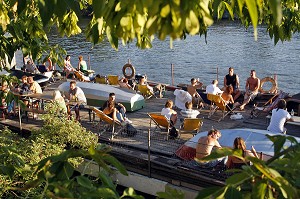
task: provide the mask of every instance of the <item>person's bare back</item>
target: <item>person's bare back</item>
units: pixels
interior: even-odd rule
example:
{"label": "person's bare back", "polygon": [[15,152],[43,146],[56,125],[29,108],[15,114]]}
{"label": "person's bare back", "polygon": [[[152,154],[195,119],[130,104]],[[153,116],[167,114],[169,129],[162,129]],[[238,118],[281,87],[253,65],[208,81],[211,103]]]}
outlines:
{"label": "person's bare back", "polygon": [[209,155],[214,147],[216,147],[221,148],[221,147],[218,141],[219,137],[221,137],[221,135],[219,131],[210,131],[207,136],[203,137],[201,137],[198,141],[198,143],[196,149],[196,158],[200,159],[205,157]]}

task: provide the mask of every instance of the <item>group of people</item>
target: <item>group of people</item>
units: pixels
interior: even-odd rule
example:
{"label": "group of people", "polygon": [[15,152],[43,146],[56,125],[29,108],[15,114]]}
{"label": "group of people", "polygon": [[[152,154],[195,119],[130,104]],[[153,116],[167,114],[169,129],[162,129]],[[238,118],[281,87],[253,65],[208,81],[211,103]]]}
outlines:
{"label": "group of people", "polygon": [[[211,129],[206,136],[199,138],[196,149],[196,154],[197,164],[208,167],[213,167],[219,164],[226,166],[226,167],[231,169],[235,168],[236,169],[240,169],[243,165],[247,164],[251,164],[250,163],[249,161],[245,162],[244,160],[234,156],[228,156],[213,160],[209,161],[202,162],[201,160],[211,154],[212,150],[215,148],[219,149],[222,148],[218,140],[221,138],[221,133],[219,130],[215,129]],[[251,150],[247,150],[245,142],[243,138],[239,137],[236,137],[233,144],[233,149],[238,149],[242,151],[242,156],[243,158],[247,156],[259,158],[261,159],[263,157],[259,157],[254,147],[252,145]]]}
{"label": "group of people", "polygon": [[68,77],[70,74],[76,72],[74,71],[79,71],[84,74],[84,73],[88,72],[86,71],[88,70],[86,61],[84,60],[82,55],[79,55],[78,58],[79,62],[78,60],[78,65],[76,69],[72,66],[71,61],[71,57],[70,55],[66,55],[64,62],[64,72],[66,73],[66,77]]}
{"label": "group of people", "polygon": [[[213,80],[211,84],[206,87],[206,93],[217,95],[221,95],[226,104],[230,106],[231,108],[239,106],[240,110],[244,110],[245,106],[252,100],[256,97],[259,91],[260,83],[260,79],[256,75],[256,71],[251,69],[250,73],[250,77],[247,78],[246,82],[244,98],[242,104],[235,101],[241,96],[241,91],[239,90],[240,84],[238,75],[234,73],[234,69],[230,66],[228,74],[224,78],[224,86],[221,90],[218,86],[218,80]],[[193,100],[193,104],[197,106],[202,106],[202,102],[201,97],[197,91],[197,90],[203,86],[203,83],[198,80],[200,79],[191,78],[191,84],[187,88],[188,93],[192,96]]]}

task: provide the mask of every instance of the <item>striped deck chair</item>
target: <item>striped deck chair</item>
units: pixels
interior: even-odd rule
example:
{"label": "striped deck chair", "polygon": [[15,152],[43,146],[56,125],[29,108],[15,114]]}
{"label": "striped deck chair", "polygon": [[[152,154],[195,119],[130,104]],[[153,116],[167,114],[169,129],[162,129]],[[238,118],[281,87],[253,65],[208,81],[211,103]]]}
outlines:
{"label": "striped deck chair", "polygon": [[202,119],[198,118],[184,118],[184,120],[182,124],[180,129],[179,130],[179,139],[182,133],[183,134],[190,134],[194,136],[196,134],[200,131],[203,124],[203,123]]}
{"label": "striped deck chair", "polygon": [[254,107],[251,112],[250,115],[251,118],[256,117],[258,117],[261,113],[265,113],[267,114],[275,108],[277,107],[277,102],[278,104],[279,100],[284,99],[287,97],[288,97],[289,94],[284,92],[280,90],[280,91],[265,103],[262,105],[258,104],[254,105]]}
{"label": "striped deck chair", "polygon": [[100,120],[97,124],[99,132],[101,129],[102,131],[100,134],[100,135],[104,133],[105,132],[111,131],[111,136],[110,140],[113,140],[114,136],[118,135],[119,133],[123,134],[122,133],[125,129],[126,126],[123,126],[118,120],[114,120],[110,117],[104,113],[100,110],[95,107],[94,106],[92,110],[95,114]]}
{"label": "striped deck chair", "polygon": [[119,77],[116,75],[109,75],[108,74],[107,79],[110,85],[119,85]]}
{"label": "striped deck chair", "polygon": [[138,90],[145,99],[150,99],[151,97],[155,97],[156,99],[156,97],[152,91],[146,86],[148,85],[139,85],[138,83],[137,88]]}
{"label": "striped deck chair", "polygon": [[220,95],[207,94],[207,99],[211,101],[210,112],[208,116],[208,118],[213,119],[211,118],[217,111],[218,110],[222,111],[222,114],[220,118],[215,121],[217,121],[219,122],[225,118],[229,113],[233,113],[233,110],[236,108],[230,108],[225,102]]}
{"label": "striped deck chair", "polygon": [[151,112],[153,113],[147,113],[150,118],[150,130],[151,128],[152,121],[154,123],[155,127],[154,131],[157,131],[155,130],[160,129],[161,131],[165,131],[167,132],[167,136],[166,139],[168,140],[170,128],[171,126],[170,122],[165,116],[160,114],[161,113],[155,113]]}

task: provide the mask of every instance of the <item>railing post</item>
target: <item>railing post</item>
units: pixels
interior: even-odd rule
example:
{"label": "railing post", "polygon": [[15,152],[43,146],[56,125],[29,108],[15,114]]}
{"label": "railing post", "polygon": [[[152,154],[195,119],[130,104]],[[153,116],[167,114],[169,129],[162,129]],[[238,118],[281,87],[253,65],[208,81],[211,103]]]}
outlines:
{"label": "railing post", "polygon": [[148,177],[151,178],[151,155],[150,140],[151,142],[150,135],[150,127],[148,130]]}
{"label": "railing post", "polygon": [[217,69],[217,81],[219,81],[218,78],[218,66]]}
{"label": "railing post", "polygon": [[171,64],[171,74],[172,82],[172,86],[174,86],[174,64]]}

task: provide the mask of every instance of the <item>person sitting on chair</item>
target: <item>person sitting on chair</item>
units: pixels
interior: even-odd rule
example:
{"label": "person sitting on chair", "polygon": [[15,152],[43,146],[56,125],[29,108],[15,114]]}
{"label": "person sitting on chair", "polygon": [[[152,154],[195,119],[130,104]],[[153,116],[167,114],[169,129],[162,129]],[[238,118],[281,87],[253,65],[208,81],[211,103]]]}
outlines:
{"label": "person sitting on chair", "polygon": [[276,108],[272,110],[272,114],[269,126],[268,125],[267,130],[272,132],[275,133],[281,133],[286,134],[286,128],[284,128],[284,125],[286,121],[294,121],[294,120],[290,114],[285,110],[286,108],[286,101],[283,99],[282,99],[278,101],[277,108]]}
{"label": "person sitting on chair", "polygon": [[241,93],[239,89],[239,79],[238,75],[234,73],[234,69],[231,67],[229,68],[229,72],[224,78],[224,89],[228,86],[230,85],[233,86],[233,100],[236,101],[240,95]]}
{"label": "person sitting on chair", "polygon": [[115,103],[112,101],[108,101],[106,105],[108,105],[103,109],[103,113],[112,118],[113,120],[118,121],[121,123],[125,123],[125,121],[122,115],[122,113],[121,115],[115,106]]}
{"label": "person sitting on chair", "polygon": [[251,70],[250,75],[246,82],[246,88],[245,86],[246,92],[244,96],[244,100],[243,103],[240,107],[241,110],[244,110],[244,107],[252,100],[257,96],[259,90],[260,84],[260,79],[256,77],[256,72],[255,70]]}
{"label": "person sitting on chair", "polygon": [[201,98],[198,92],[197,93],[197,89],[201,88],[203,84],[204,83],[202,83],[198,80],[197,80],[194,78],[192,78],[191,81],[191,85],[188,85],[187,87],[187,91],[192,97],[192,101],[194,106],[195,104],[198,108],[199,105],[201,105]]}
{"label": "person sitting on chair", "polygon": [[30,86],[29,88],[32,93],[35,94],[42,94],[42,89],[39,84],[35,81],[33,80],[33,76],[29,76],[27,79],[27,81]]}
{"label": "person sitting on chair", "polygon": [[[240,137],[236,137],[233,144],[233,149],[238,149],[242,150],[242,156],[245,158],[247,156],[259,158],[259,157],[256,152],[255,148],[252,145],[251,149],[252,148],[251,150],[247,150],[246,147],[245,141]],[[241,169],[243,165],[249,165],[250,163],[251,162],[246,162],[241,159],[234,156],[229,156],[226,164],[227,168],[232,169]]]}
{"label": "person sitting on chair", "polygon": [[83,56],[81,55],[80,54],[78,58],[79,60],[77,70],[83,72],[81,73],[86,73],[87,71],[87,65],[86,61],[83,60]]}
{"label": "person sitting on chair", "polygon": [[66,79],[68,77],[70,73],[75,71],[75,70],[72,66],[70,60],[70,55],[67,55],[64,61],[64,72],[66,72]]}
{"label": "person sitting on chair", "polygon": [[[218,141],[221,136],[221,132],[216,129],[212,129],[208,132],[207,136],[201,137],[199,138],[198,143],[196,149],[196,158],[200,160],[205,157],[211,154],[212,151],[214,147],[218,148],[222,148]],[[209,167],[213,167],[220,163],[224,164],[225,165],[227,161],[227,157],[223,157],[215,160],[213,160],[206,162],[199,162],[197,161],[200,165]]]}
{"label": "person sitting on chair", "polygon": [[119,84],[121,88],[126,88],[132,90],[134,89],[129,85],[128,80],[127,78],[123,77],[119,80]]}
{"label": "person sitting on chair", "polygon": [[164,115],[170,122],[172,127],[175,126],[177,119],[177,113],[176,111],[172,109],[173,105],[173,101],[169,99],[168,99],[166,103],[165,102],[165,106],[161,111],[161,115]]}
{"label": "person sitting on chair", "polygon": [[181,115],[186,118],[197,118],[197,116],[201,113],[197,110],[193,110],[192,107],[193,107],[192,102],[186,102],[185,104],[186,110],[181,110]]}
{"label": "person sitting on chair", "polygon": [[[126,109],[124,105],[120,103],[118,103],[114,100],[116,99],[115,93],[110,93],[109,95],[109,99],[103,104],[102,109],[103,110],[108,107],[108,105],[110,102],[113,103],[113,107],[117,109],[116,116],[120,122],[125,121],[125,122],[130,124],[133,122],[129,120],[126,116]],[[109,111],[111,108],[112,107],[109,107]]]}
{"label": "person sitting on chair", "polygon": [[142,76],[139,81],[139,85],[147,85],[147,87],[155,97],[155,92],[158,91],[159,93],[159,97],[162,98],[163,96],[162,94],[163,88],[161,84],[156,85],[155,87],[151,87],[147,82],[147,78],[144,76]]}
{"label": "person sitting on chair", "polygon": [[209,94],[213,94],[215,95],[223,93],[217,85],[218,85],[218,80],[213,80],[212,83],[213,84],[211,84],[206,87],[206,93]]}
{"label": "person sitting on chair", "polygon": [[222,94],[221,96],[227,106],[228,105],[231,109],[233,108],[239,104],[238,102],[235,103],[232,95],[233,91],[233,87],[230,85],[228,86],[227,86],[225,90]]}
{"label": "person sitting on chair", "polygon": [[[76,81],[71,81],[70,84],[70,88],[68,94],[69,94],[68,96],[70,101],[77,102],[79,102],[74,105],[74,108],[76,116],[76,120],[80,122],[80,115],[79,110],[83,108],[84,108],[84,103],[85,105],[87,101],[85,95],[83,91],[80,87],[76,86]],[[68,108],[67,106],[69,116],[71,116],[71,109],[69,105]]]}
{"label": "person sitting on chair", "polygon": [[59,110],[58,111],[64,114],[67,114],[67,107],[65,101],[65,100],[62,96],[59,90],[55,90],[54,92],[53,90],[53,101],[57,103],[59,107]]}
{"label": "person sitting on chair", "polygon": [[40,73],[38,69],[34,63],[33,63],[32,59],[29,59],[25,65],[25,70],[26,72],[35,73]]}

